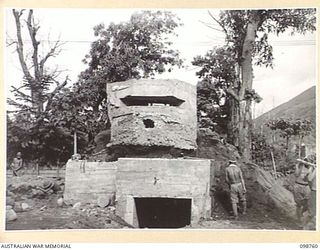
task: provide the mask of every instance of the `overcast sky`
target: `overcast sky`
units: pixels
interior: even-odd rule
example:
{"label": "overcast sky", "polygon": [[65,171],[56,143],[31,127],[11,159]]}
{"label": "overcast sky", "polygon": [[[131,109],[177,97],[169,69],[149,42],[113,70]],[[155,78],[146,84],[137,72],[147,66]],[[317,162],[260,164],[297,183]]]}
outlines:
{"label": "overcast sky", "polygon": [[[274,49],[274,69],[255,67],[253,88],[262,96],[263,100],[260,104],[256,105],[256,116],[261,114],[282,103],[287,101],[312,86],[316,84],[316,33],[291,36],[287,34],[277,36],[269,36]],[[139,9],[34,9],[34,15],[39,21],[41,26],[38,39],[42,40],[42,45],[45,50],[47,42],[59,39],[66,42],[60,55],[50,61],[52,67],[56,66],[66,71],[61,74],[62,78],[68,75],[72,82],[76,81],[79,73],[87,67],[81,61],[89,51],[91,42],[95,40],[93,33],[93,26],[104,22],[106,26],[111,22],[127,21],[132,13]],[[224,41],[224,33],[206,27],[202,22],[214,23],[205,9],[171,9],[181,20],[184,25],[176,30],[179,36],[173,39],[174,47],[178,49],[185,60],[185,68],[158,76],[160,78],[169,78],[178,79],[196,84],[198,80],[195,74],[197,69],[190,63],[194,56],[203,55],[215,45],[222,45]],[[14,46],[9,46],[5,52],[5,78],[7,95],[11,96],[9,89],[11,85],[20,86],[22,75],[21,70]],[[7,39],[14,38],[15,30],[14,20],[11,9],[7,9],[5,20]],[[217,16],[220,10],[209,10]],[[29,41],[25,41],[26,46]]]}

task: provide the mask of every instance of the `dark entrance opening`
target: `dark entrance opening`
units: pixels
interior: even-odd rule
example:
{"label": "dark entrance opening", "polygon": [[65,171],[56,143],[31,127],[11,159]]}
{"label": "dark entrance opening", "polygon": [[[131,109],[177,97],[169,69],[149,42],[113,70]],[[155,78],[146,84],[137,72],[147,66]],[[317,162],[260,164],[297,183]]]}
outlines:
{"label": "dark entrance opening", "polygon": [[134,198],[135,202],[138,221],[140,228],[180,228],[185,226],[190,225],[191,213],[191,199],[164,198]]}

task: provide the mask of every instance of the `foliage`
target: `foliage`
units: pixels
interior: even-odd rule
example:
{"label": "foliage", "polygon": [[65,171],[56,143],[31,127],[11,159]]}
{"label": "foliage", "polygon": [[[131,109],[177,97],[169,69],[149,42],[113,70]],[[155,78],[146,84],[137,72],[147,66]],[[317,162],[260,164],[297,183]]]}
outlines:
{"label": "foliage", "polygon": [[310,133],[313,127],[311,121],[307,120],[308,119],[300,120],[285,119],[279,118],[281,119],[277,119],[269,121],[266,125],[272,130],[279,131],[281,137],[285,138],[287,142],[287,146],[288,148],[289,139],[293,136],[298,136],[302,138]]}
{"label": "foliage", "polygon": [[262,101],[262,97],[253,89],[245,89],[244,99],[247,100],[253,100],[257,103],[260,103]]}
{"label": "foliage", "polygon": [[[216,93],[206,95],[210,95],[215,99],[206,103],[220,104],[220,99],[224,101],[224,114],[228,123],[228,128],[231,132],[229,135],[234,145],[238,146],[243,155],[248,158],[249,148],[251,144],[250,139],[252,123],[251,110],[251,101],[259,102],[262,98],[252,89],[253,75],[253,63],[260,66],[273,67],[273,51],[268,39],[269,33],[274,33],[278,35],[288,30],[293,34],[297,32],[303,34],[308,31],[316,31],[315,22],[316,9],[273,9],[255,10],[229,10],[221,11],[218,18],[215,17],[209,12],[215,23],[219,24],[226,38],[226,42],[224,46],[215,48],[203,56],[196,56],[192,63],[197,66],[201,67],[197,74],[201,80],[207,83],[199,86]],[[245,105],[240,106],[241,100],[246,100]],[[214,86],[211,88],[207,87],[210,83]],[[217,111],[216,106],[212,110]],[[210,28],[217,29],[209,25]]]}
{"label": "foliage", "polygon": [[[92,149],[94,146],[94,138],[99,132],[109,128],[110,124],[108,118],[106,87],[106,83],[120,81],[124,81],[133,78],[150,77],[157,73],[163,73],[166,69],[171,70],[171,66],[177,65],[180,66],[182,62],[177,51],[170,49],[171,42],[168,40],[170,35],[174,35],[174,29],[179,26],[179,19],[169,12],[161,12],[143,11],[132,15],[129,21],[117,24],[112,23],[106,28],[103,23],[94,27],[94,34],[98,39],[91,44],[90,52],[85,57],[84,61],[89,67],[79,75],[79,80],[73,86],[71,90],[67,89],[53,100],[53,104],[52,114],[54,114],[53,124],[60,126],[65,126],[71,130],[83,131],[87,133],[88,147]],[[87,147],[87,153],[91,153]]]}
{"label": "foliage", "polygon": [[[174,29],[180,25],[179,19],[169,12],[153,11],[145,11],[133,14],[129,21],[117,24],[111,23],[107,28],[102,24],[96,26],[94,30],[97,40],[92,43],[90,52],[83,61],[89,66],[85,71],[81,72],[78,82],[74,84],[72,88],[66,88],[68,77],[62,84],[58,80],[58,71],[52,71],[44,66],[48,59],[57,55],[60,51],[60,45],[59,41],[46,53],[40,52],[39,42],[36,35],[40,25],[34,21],[32,9],[28,13],[27,26],[30,31],[30,38],[32,42],[31,52],[35,57],[41,59],[27,62],[24,55],[24,45],[19,32],[23,27],[20,23],[23,12],[13,11],[17,26],[17,50],[24,76],[24,84],[14,90],[15,100],[8,100],[10,105],[15,105],[19,110],[7,121],[9,157],[10,158],[18,151],[22,151],[25,157],[31,160],[39,160],[50,161],[54,159],[64,161],[72,154],[72,135],[75,130],[78,135],[80,153],[89,153],[94,143],[94,136],[109,126],[107,114],[105,84],[109,82],[122,81],[133,78],[150,77],[157,73],[162,73],[175,65],[181,66],[182,62],[177,51],[170,49],[169,37],[174,35]],[[50,93],[52,84],[56,84],[56,88]],[[30,91],[30,95],[23,93],[23,89]],[[35,69],[33,74],[28,70],[31,68]],[[42,53],[45,57],[39,58]]]}
{"label": "foliage", "polygon": [[251,146],[252,156],[252,160],[259,164],[267,161],[270,160],[270,156],[269,158],[270,152],[270,146],[267,142],[266,138],[264,135],[256,133],[255,132],[252,136],[252,142]]}
{"label": "foliage", "polygon": [[13,121],[8,117],[7,119],[7,145],[8,159],[10,162],[17,152],[21,152],[25,161],[35,161],[50,164],[56,164],[57,161],[66,161],[70,156],[72,152],[72,136],[68,130],[60,127],[56,127],[45,120],[36,123],[23,112],[16,115]]}
{"label": "foliage", "polygon": [[[57,161],[65,161],[70,154],[71,142],[70,133],[65,127],[57,126],[50,121],[53,119],[52,108],[52,102],[61,92],[68,82],[68,76],[61,82],[59,75],[61,72],[57,69],[51,70],[47,65],[49,59],[58,55],[62,44],[58,41],[54,43],[47,52],[43,50],[44,46],[40,46],[41,43],[37,36],[40,26],[34,19],[33,10],[29,10],[25,21],[23,18],[24,14],[24,10],[19,11],[12,9],[13,14],[16,26],[16,38],[8,46],[16,45],[16,49],[23,75],[23,80],[18,88],[14,87],[11,90],[15,98],[13,99],[8,98],[8,104],[15,108],[15,111],[10,111],[10,115],[7,115],[7,154],[9,162],[18,151],[23,152],[23,157],[27,160],[34,161],[32,160],[48,162],[53,164]],[[26,32],[31,42],[31,46],[25,45],[23,38]],[[30,52],[32,56],[26,56]]]}
{"label": "foliage", "polygon": [[226,121],[227,123],[226,117],[225,104],[222,99],[224,99],[220,96],[224,94],[213,90],[214,85],[209,82],[205,81],[200,81],[197,86],[197,103],[198,117],[199,127],[204,128],[208,128],[219,133],[224,134],[226,133]]}
{"label": "foliage", "polygon": [[255,60],[255,64],[268,67],[273,65],[273,54],[272,47],[268,39],[268,34],[272,33],[278,35],[288,30],[291,31],[291,34],[298,33],[304,34],[308,31],[315,31],[316,16],[315,18],[316,9],[306,8],[302,9],[278,9],[244,10],[231,10],[221,11],[219,17],[219,23],[223,28],[226,35],[226,41],[231,48],[235,51],[236,59],[240,64],[243,56],[243,46],[244,40],[247,34],[247,28],[249,23],[253,21],[257,21],[257,35],[254,41],[254,50],[252,55]]}
{"label": "foliage", "polygon": [[178,18],[170,12],[166,11],[144,11],[134,13],[128,22],[124,22],[117,24],[112,23],[106,28],[104,24],[100,24],[94,27],[94,34],[98,39],[92,43],[90,53],[85,57],[84,61],[89,67],[80,74],[80,79],[75,87],[86,93],[86,105],[93,107],[96,112],[104,103],[106,99],[105,84],[119,81],[123,81],[134,78],[145,78],[150,77],[156,74],[165,72],[166,68],[170,71],[172,66],[176,65],[181,66],[182,62],[177,51],[169,48],[172,43],[169,40],[170,36],[175,35],[174,31],[180,24]]}
{"label": "foliage", "polygon": [[[197,88],[198,117],[201,113],[205,114],[205,120],[208,121],[202,125],[205,126],[208,124],[215,124],[215,130],[225,134],[227,133],[227,124],[229,119],[230,109],[228,99],[232,98],[232,88],[237,80],[236,63],[236,58],[234,52],[231,47],[226,46],[222,47],[217,47],[209,51],[203,56],[196,56],[192,62],[192,64],[201,68],[196,74],[201,79],[198,83]],[[259,102],[263,99],[252,89],[246,91],[245,99],[251,99],[257,102]],[[201,120],[201,115],[199,119]]]}
{"label": "foliage", "polygon": [[258,133],[253,133],[252,136],[251,153],[252,151],[252,160],[257,164],[265,168],[265,170],[272,170],[273,168],[271,153],[272,152],[274,159],[277,171],[280,172],[286,173],[293,170],[299,153],[295,152],[287,151],[287,148],[285,144],[280,142],[277,142],[273,144],[268,143],[268,141],[265,135]]}

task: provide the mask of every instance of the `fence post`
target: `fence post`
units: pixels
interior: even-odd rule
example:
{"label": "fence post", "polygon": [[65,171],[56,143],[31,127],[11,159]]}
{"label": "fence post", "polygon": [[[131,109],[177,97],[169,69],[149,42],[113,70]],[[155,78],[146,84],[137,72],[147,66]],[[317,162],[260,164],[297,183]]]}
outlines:
{"label": "fence post", "polygon": [[57,166],[57,178],[61,177],[59,176],[60,172],[59,174],[60,166],[60,162],[58,159]]}
{"label": "fence post", "polygon": [[36,164],[36,168],[37,176],[41,175],[40,174],[39,165],[38,160]]}
{"label": "fence post", "polygon": [[276,173],[276,167],[274,157],[272,150],[270,150],[272,161],[273,167],[275,178],[277,178]]}

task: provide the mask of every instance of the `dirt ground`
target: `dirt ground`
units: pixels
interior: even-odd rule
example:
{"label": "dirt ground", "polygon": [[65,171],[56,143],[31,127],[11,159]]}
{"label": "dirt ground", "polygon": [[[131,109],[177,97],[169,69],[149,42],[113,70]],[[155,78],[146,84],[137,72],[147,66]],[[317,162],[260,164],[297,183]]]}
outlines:
{"label": "dirt ground", "polygon": [[[17,219],[6,223],[6,230],[36,230],[59,229],[119,229],[130,228],[130,225],[126,224],[123,220],[115,215],[115,208],[111,206],[105,208],[101,208],[96,205],[90,204],[82,204],[75,208],[71,205],[64,204],[60,207],[56,201],[61,198],[61,194],[44,194],[35,188],[43,183],[44,179],[30,176],[22,176],[20,177],[11,177],[7,181],[7,202],[23,203],[26,203],[31,207],[25,211],[16,211]],[[294,221],[280,216],[278,212],[261,204],[248,200],[248,214],[240,216],[238,220],[233,220],[230,214],[231,209],[226,198],[225,194],[221,193],[217,197],[214,210],[210,219],[203,220],[195,225],[188,226],[185,228],[218,229],[262,229],[266,230],[270,229],[285,230],[300,230],[303,228]],[[63,179],[51,179],[63,187]]]}

